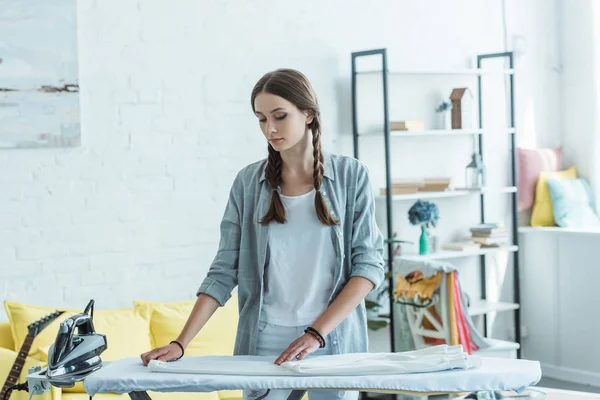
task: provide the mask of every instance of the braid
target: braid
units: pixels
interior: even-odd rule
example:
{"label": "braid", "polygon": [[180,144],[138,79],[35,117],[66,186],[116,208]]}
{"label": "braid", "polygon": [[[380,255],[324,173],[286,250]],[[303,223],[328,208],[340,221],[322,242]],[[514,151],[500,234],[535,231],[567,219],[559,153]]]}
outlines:
{"label": "braid", "polygon": [[273,190],[277,190],[282,182],[282,166],[283,162],[280,153],[274,150],[272,146],[268,145],[268,153],[269,153],[267,166],[265,172],[266,177],[270,184]]}
{"label": "braid", "polygon": [[313,152],[314,164],[313,162],[314,170],[313,175],[314,185],[315,189],[319,192],[324,174],[323,160],[323,156],[321,151],[320,130],[313,131]]}
{"label": "braid", "polygon": [[283,162],[280,153],[273,149],[271,145],[268,145],[268,151],[269,153],[267,165],[265,169],[265,176],[269,183],[272,189],[272,196],[270,206],[268,211],[263,217],[260,222],[264,226],[268,225],[270,222],[275,221],[279,223],[285,223],[286,221],[285,209],[281,200],[278,189],[282,182],[282,166]]}
{"label": "braid", "polygon": [[324,173],[323,156],[321,146],[321,136],[320,115],[316,110],[310,126],[313,136],[313,146],[314,170],[313,174],[314,186],[316,191],[315,198],[315,207],[319,220],[325,225],[339,225],[338,221],[334,220],[329,211],[324,198],[320,190]]}

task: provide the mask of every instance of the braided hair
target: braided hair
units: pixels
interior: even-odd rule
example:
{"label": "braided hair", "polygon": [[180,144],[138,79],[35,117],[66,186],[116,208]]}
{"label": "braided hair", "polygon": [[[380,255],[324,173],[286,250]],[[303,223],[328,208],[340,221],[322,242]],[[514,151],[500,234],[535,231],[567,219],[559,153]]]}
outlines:
{"label": "braided hair", "polygon": [[[317,98],[308,79],[301,72],[291,69],[278,69],[264,75],[257,83],[252,91],[251,102],[253,111],[255,111],[254,102],[257,95],[264,92],[279,96],[290,102],[303,111],[308,111],[313,117],[308,126],[312,133],[313,155],[314,160],[313,167],[313,181],[316,192],[315,197],[315,209],[318,217],[322,224],[331,226],[340,224],[331,215],[324,198],[320,190],[324,174],[323,154],[321,142],[321,118]],[[271,203],[267,212],[260,221],[263,226],[267,225],[273,221],[280,223],[286,223],[286,213],[278,190],[282,182],[282,173],[283,161],[280,154],[269,143],[267,164],[265,168],[265,177],[272,189]]]}

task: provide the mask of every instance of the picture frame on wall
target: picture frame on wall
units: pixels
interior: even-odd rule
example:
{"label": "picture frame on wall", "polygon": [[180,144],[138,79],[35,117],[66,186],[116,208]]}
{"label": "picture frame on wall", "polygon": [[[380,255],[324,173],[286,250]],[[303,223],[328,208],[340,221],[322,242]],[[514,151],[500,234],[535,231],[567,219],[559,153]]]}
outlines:
{"label": "picture frame on wall", "polygon": [[0,149],[59,147],[74,147],[81,145],[77,34],[77,0],[55,0],[48,2],[36,2],[16,0],[3,0],[0,15],[0,36],[4,39],[0,43]]}

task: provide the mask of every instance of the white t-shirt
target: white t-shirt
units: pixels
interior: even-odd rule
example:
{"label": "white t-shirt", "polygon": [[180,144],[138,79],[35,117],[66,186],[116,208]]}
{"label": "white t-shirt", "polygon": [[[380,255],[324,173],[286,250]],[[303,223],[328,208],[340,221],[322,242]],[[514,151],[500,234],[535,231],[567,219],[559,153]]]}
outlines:
{"label": "white t-shirt", "polygon": [[314,204],[315,192],[314,188],[311,192],[298,196],[281,196],[286,212],[287,223],[281,224],[274,222],[269,225],[269,263],[265,276],[265,289],[262,320],[268,323],[285,326],[299,326],[312,324],[327,307],[334,286],[335,252],[332,238],[331,227],[321,223],[317,216]]}

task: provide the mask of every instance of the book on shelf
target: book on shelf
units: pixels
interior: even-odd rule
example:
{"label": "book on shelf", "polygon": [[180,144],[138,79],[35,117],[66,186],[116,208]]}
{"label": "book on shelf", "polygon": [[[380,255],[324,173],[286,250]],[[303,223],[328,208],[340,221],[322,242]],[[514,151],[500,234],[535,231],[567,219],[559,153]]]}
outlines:
{"label": "book on shelf", "polygon": [[428,185],[450,185],[452,181],[452,177],[425,177],[427,178],[423,178],[425,184]]}
{"label": "book on shelf", "polygon": [[468,239],[480,244],[484,247],[496,247],[503,246],[508,244],[508,238],[507,236],[495,237],[481,237],[473,236],[469,238]]}
{"label": "book on shelf", "polygon": [[423,178],[396,178],[391,181],[393,187],[421,187],[425,185],[425,179]]}
{"label": "book on shelf", "polygon": [[[392,194],[413,194],[419,192],[440,192],[448,190],[451,188],[452,179],[449,177],[431,177],[427,178],[399,178],[392,180],[391,190]],[[388,192],[385,187],[380,190],[380,195],[384,195]]]}
{"label": "book on shelf", "polygon": [[483,238],[490,237],[508,237],[508,232],[505,230],[501,231],[483,232],[471,232],[472,236],[475,237],[485,237]]}
{"label": "book on shelf", "polygon": [[[397,178],[393,180],[392,179],[391,192],[393,195],[408,194],[412,194],[417,193],[418,189],[424,185],[424,180],[421,178]],[[380,193],[383,197],[387,193],[387,189],[385,187],[380,189]]]}
{"label": "book on shelf", "polygon": [[503,224],[491,223],[483,223],[470,228],[470,232],[474,235],[481,236],[488,236],[504,234],[506,233],[506,229]]}
{"label": "book on shelf", "polygon": [[458,191],[475,192],[480,192],[485,190],[487,188],[482,186],[480,187],[457,187],[454,189]]}
{"label": "book on shelf", "polygon": [[481,246],[480,244],[469,240],[463,240],[465,241],[450,242],[446,243],[443,245],[443,249],[447,250],[460,251],[473,251],[478,250]]}
{"label": "book on shelf", "polygon": [[[396,187],[392,186],[391,193],[391,194],[395,195],[410,194],[414,194],[418,192],[418,187]],[[380,191],[380,195],[384,197],[387,193],[387,189],[385,188],[381,188]]]}
{"label": "book on shelf", "polygon": [[450,187],[446,185],[428,185],[418,189],[419,192],[441,192],[446,191],[450,189]]}
{"label": "book on shelf", "polygon": [[448,177],[435,177],[431,178],[424,178],[424,185],[418,189],[419,191],[432,192],[438,192],[445,191],[450,189],[452,185],[452,178]]}
{"label": "book on shelf", "polygon": [[479,244],[484,248],[501,247],[509,244],[509,236],[503,224],[495,223],[482,223],[470,228],[471,236],[464,239],[469,240]]}
{"label": "book on shelf", "polygon": [[402,120],[400,121],[391,121],[390,125],[392,130],[397,131],[424,131],[424,122],[419,120]]}

